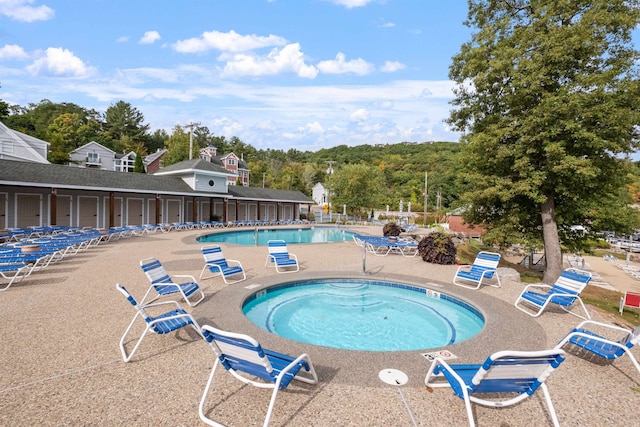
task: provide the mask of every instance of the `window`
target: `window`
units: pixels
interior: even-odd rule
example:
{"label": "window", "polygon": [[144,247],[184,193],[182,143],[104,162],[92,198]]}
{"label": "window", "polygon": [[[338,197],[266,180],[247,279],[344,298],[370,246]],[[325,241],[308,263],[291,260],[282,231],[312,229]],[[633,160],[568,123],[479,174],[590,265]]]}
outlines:
{"label": "window", "polygon": [[89,152],[88,154],[87,152],[87,163],[100,163],[99,157],[98,153],[93,152]]}
{"label": "window", "polygon": [[236,163],[235,159],[233,158],[228,158],[227,161],[227,165],[235,165]]}

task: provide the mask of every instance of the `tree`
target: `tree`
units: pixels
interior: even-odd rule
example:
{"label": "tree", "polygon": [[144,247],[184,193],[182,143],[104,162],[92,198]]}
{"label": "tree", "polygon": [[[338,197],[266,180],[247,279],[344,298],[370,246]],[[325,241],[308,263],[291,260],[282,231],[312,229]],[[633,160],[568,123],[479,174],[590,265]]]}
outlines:
{"label": "tree", "polygon": [[112,139],[112,144],[111,148],[119,152],[124,148],[121,142],[126,135],[133,143],[143,142],[148,138],[149,124],[143,124],[144,120],[144,115],[130,104],[123,101],[119,101],[107,108],[105,115],[105,127]]}
{"label": "tree", "polygon": [[69,153],[74,149],[78,147],[78,137],[77,132],[81,125],[81,119],[77,114],[63,113],[54,119],[48,127],[47,131],[48,139],[51,144],[49,155],[49,159],[52,163],[63,164],[69,162]]}
{"label": "tree", "polygon": [[381,192],[383,188],[383,176],[379,169],[363,164],[342,165],[326,182],[328,185],[330,193],[330,201],[333,206],[340,205],[346,205],[349,212],[359,215],[365,213],[378,206]]}
{"label": "tree", "polygon": [[189,158],[189,134],[185,132],[182,126],[176,125],[170,138],[166,141],[167,151],[163,158],[164,165],[166,166],[186,160]]}
{"label": "tree", "polygon": [[529,237],[542,236],[547,264],[544,281],[552,284],[563,269],[559,228],[584,223],[590,212],[599,210],[606,194],[615,194],[624,181],[624,161],[620,156],[633,152],[639,146],[637,125],[640,121],[640,90],[637,65],[638,53],[632,46],[631,33],[639,24],[639,0],[470,0],[467,25],[475,29],[470,42],[464,43],[450,66],[450,77],[456,82],[454,106],[449,122],[458,130],[463,132],[465,181],[468,186],[464,197],[470,207],[465,217],[468,222],[494,228],[505,227]]}

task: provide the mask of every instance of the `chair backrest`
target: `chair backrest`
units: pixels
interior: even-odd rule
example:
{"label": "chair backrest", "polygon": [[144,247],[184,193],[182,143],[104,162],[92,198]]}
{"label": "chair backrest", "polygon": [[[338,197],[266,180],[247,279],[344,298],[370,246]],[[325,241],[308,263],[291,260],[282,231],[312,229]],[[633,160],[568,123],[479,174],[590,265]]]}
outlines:
{"label": "chair backrest", "polygon": [[496,269],[502,256],[499,253],[487,252],[484,251],[479,253],[474,261],[473,266],[481,267],[485,269]]}
{"label": "chair backrest", "polygon": [[622,340],[621,339],[620,344],[624,345],[628,348],[632,348],[634,346],[639,344],[640,342],[640,326],[638,326],[628,335]]}
{"label": "chair backrest", "polygon": [[565,293],[571,293],[577,295],[579,295],[589,282],[591,279],[591,273],[575,269],[566,269],[561,274],[553,286],[551,292],[559,291]]}
{"label": "chair backrest", "polygon": [[172,281],[170,277],[162,265],[160,261],[155,258],[148,258],[140,261],[140,265],[143,271],[148,278],[152,284],[161,283],[171,283]]}
{"label": "chair backrest", "polygon": [[532,395],[565,358],[565,353],[561,348],[541,351],[500,351],[489,356],[471,380],[475,388],[469,392],[484,393],[511,392]]}
{"label": "chair backrest", "polygon": [[129,293],[125,287],[118,283],[116,287],[127,299],[141,315],[144,318],[145,322],[150,322],[151,320],[149,316],[146,312],[143,307],[139,305],[132,295]]}
{"label": "chair backrest", "polygon": [[288,253],[286,242],[283,240],[269,240],[268,243],[268,250],[270,255],[273,254],[284,254]]}
{"label": "chair backrest", "polygon": [[271,382],[275,382],[276,378],[273,368],[270,362],[261,346],[256,340],[249,336],[241,334],[220,330],[209,325],[203,325],[202,330],[204,338],[210,343],[217,355],[221,363],[227,370],[240,371],[250,374]]}
{"label": "chair backrest", "polygon": [[222,251],[221,247],[217,245],[213,245],[211,246],[201,247],[201,252],[205,260],[205,263],[214,263],[224,267],[226,267],[227,263]]}

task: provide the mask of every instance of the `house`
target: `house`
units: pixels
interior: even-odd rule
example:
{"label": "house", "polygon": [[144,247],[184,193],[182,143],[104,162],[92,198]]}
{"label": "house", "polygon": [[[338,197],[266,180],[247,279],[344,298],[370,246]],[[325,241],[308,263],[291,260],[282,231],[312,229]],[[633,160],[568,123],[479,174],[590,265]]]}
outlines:
{"label": "house", "polygon": [[[133,172],[135,167],[136,153],[132,151],[120,154],[94,141],[92,141],[74,150],[70,154],[70,166],[85,168],[91,168],[124,172]],[[164,149],[144,157],[143,162],[146,173],[152,173],[160,169],[161,158],[168,151]]]}
{"label": "house", "polygon": [[468,238],[480,238],[487,232],[484,228],[478,225],[473,226],[465,222],[462,216],[463,211],[464,212],[465,208],[459,208],[447,214],[448,218],[448,227],[451,232],[461,233],[465,234]]}
{"label": "house", "polygon": [[0,121],[0,159],[23,161],[48,164],[47,156],[49,148],[49,143],[9,128]]}
{"label": "house", "polygon": [[312,189],[312,198],[314,202],[318,205],[322,205],[329,202],[329,194],[328,190],[323,183],[316,183]]}
{"label": "house", "polygon": [[243,186],[249,186],[249,169],[244,159],[238,157],[233,152],[225,155],[217,155],[217,148],[210,145],[200,150],[200,159],[223,166],[227,170],[234,173],[234,176],[230,176],[228,179],[229,185],[236,185],[238,178]]}

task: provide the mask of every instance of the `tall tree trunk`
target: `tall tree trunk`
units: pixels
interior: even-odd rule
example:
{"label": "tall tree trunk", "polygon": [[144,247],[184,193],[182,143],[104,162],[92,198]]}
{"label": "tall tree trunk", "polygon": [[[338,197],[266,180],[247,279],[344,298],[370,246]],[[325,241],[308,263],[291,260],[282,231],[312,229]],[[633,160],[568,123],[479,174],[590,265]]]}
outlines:
{"label": "tall tree trunk", "polygon": [[543,231],[544,249],[546,264],[546,269],[543,278],[543,282],[550,285],[554,283],[562,272],[563,268],[562,255],[559,238],[557,223],[555,217],[555,203],[553,197],[548,195],[541,207],[541,215]]}

